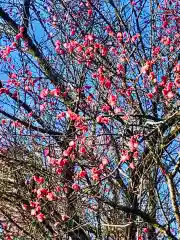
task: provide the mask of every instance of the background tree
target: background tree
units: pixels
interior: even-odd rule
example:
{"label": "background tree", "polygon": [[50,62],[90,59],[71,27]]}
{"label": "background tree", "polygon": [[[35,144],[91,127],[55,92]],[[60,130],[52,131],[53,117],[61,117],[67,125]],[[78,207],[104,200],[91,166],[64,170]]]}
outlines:
{"label": "background tree", "polygon": [[105,1],[37,0],[0,1],[1,61],[0,111],[1,121],[0,130],[1,134],[0,169],[1,186],[0,191],[0,216],[3,239],[68,239],[77,240],[100,239],[121,239],[125,240],[144,239],[177,239],[180,231],[180,198],[179,194],[180,184],[179,134],[180,130],[179,91],[180,84],[179,43],[179,28],[178,1],[172,0],[158,1],[154,0],[122,1],[109,0]]}

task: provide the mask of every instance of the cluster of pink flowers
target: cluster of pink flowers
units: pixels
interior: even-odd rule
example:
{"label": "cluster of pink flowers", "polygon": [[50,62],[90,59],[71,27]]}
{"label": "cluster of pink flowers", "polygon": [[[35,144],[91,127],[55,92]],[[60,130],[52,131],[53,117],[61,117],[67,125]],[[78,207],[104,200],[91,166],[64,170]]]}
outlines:
{"label": "cluster of pink flowers", "polygon": [[[121,158],[120,162],[124,163],[125,162],[129,161],[130,160],[137,159],[139,154],[138,153],[138,149],[139,145],[138,140],[139,136],[137,135],[135,135],[131,137],[128,144],[129,150],[121,150]],[[135,169],[135,165],[133,161],[130,163],[129,164],[129,168],[134,169]]]}

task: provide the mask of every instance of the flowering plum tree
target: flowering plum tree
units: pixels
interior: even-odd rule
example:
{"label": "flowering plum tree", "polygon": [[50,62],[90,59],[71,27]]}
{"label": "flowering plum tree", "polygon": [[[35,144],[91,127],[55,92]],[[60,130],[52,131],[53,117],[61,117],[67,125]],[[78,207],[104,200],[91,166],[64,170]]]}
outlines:
{"label": "flowering plum tree", "polygon": [[87,240],[91,239],[124,240],[177,239],[180,231],[180,113],[180,99],[179,26],[179,4],[177,0],[81,0],[7,0],[0,2],[0,30],[1,34],[0,67],[0,167],[0,217],[2,239],[58,239]]}

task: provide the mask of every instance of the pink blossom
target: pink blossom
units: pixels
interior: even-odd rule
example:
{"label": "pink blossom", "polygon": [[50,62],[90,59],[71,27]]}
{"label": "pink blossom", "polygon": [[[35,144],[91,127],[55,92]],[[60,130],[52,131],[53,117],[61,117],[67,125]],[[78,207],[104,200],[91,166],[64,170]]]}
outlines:
{"label": "pink blossom", "polygon": [[115,106],[116,105],[117,97],[116,95],[110,95],[108,99],[108,101],[111,106]]}
{"label": "pink blossom", "polygon": [[32,176],[33,180],[39,184],[45,183],[43,182],[45,181],[43,177],[33,176],[33,178]]}
{"label": "pink blossom", "polygon": [[180,63],[177,63],[175,67],[174,68],[174,72],[179,73],[180,71]]}
{"label": "pink blossom", "polygon": [[141,69],[141,72],[144,74],[146,74],[149,69],[149,65],[145,64]]}
{"label": "pink blossom", "polygon": [[102,111],[107,112],[110,110],[110,106],[108,105],[103,105],[102,107]]}
{"label": "pink blossom", "polygon": [[56,174],[60,175],[61,174],[63,173],[63,169],[61,168],[57,168],[56,170]]}
{"label": "pink blossom", "polygon": [[76,147],[76,145],[75,141],[70,141],[69,146],[70,146],[74,148]]}
{"label": "pink blossom", "polygon": [[134,169],[135,169],[135,166],[133,162],[132,161],[129,165],[129,168]]}
{"label": "pink blossom", "polygon": [[44,156],[48,156],[49,154],[49,149],[47,147],[44,151]]}
{"label": "pink blossom", "polygon": [[40,222],[43,222],[45,218],[45,215],[44,214],[40,212],[36,217],[38,218],[36,219]]}
{"label": "pink blossom", "polygon": [[68,117],[72,120],[74,121],[78,119],[78,115],[70,110],[69,108],[66,114],[67,116]]}
{"label": "pink blossom", "polygon": [[42,112],[46,109],[47,105],[47,103],[44,103],[40,105],[40,111]]}
{"label": "pink blossom", "polygon": [[129,155],[127,150],[124,150],[122,151],[121,162],[125,162],[129,160],[130,160],[130,155]]}
{"label": "pink blossom", "polygon": [[162,91],[164,97],[166,97],[169,91],[168,91],[165,87]]}
{"label": "pink blossom", "polygon": [[138,143],[136,137],[132,136],[129,142],[130,151],[132,152],[136,151],[138,147]]}
{"label": "pink blossom", "polygon": [[59,192],[61,191],[61,187],[60,186],[56,186],[56,191]]}
{"label": "pink blossom", "polygon": [[151,99],[153,98],[153,94],[152,93],[148,93],[147,96],[150,100]]}
{"label": "pink blossom", "polygon": [[96,173],[92,175],[92,179],[95,181],[99,181],[99,174]]}
{"label": "pink blossom", "polygon": [[101,49],[101,54],[102,56],[106,56],[108,52],[108,49],[104,47]]}
{"label": "pink blossom", "polygon": [[17,41],[22,38],[23,38],[23,34],[22,33],[18,33],[15,37],[15,38]]}
{"label": "pink blossom", "polygon": [[87,13],[89,17],[91,16],[93,12],[92,13],[92,9],[88,9],[88,12]]}
{"label": "pink blossom", "polygon": [[61,219],[64,221],[67,221],[70,217],[66,215],[62,214],[64,215],[61,215]]}
{"label": "pink blossom", "polygon": [[164,176],[166,175],[166,170],[164,168],[160,168],[161,171]]}
{"label": "pink blossom", "polygon": [[33,216],[37,216],[35,215],[37,214],[35,209],[32,209],[31,211],[31,215]]}
{"label": "pink blossom", "polygon": [[28,206],[27,204],[23,204],[22,206],[23,210],[27,210]]}
{"label": "pink blossom", "polygon": [[72,188],[73,190],[78,191],[80,190],[80,186],[78,184],[74,183],[73,185],[72,183]]}
{"label": "pink blossom", "polygon": [[109,159],[105,157],[102,159],[102,163],[104,166],[109,164]]}
{"label": "pink blossom", "polygon": [[138,159],[139,154],[138,151],[135,151],[133,154],[133,158]]}
{"label": "pink blossom", "polygon": [[56,166],[56,160],[52,158],[49,157],[48,159],[48,163],[53,166]]}
{"label": "pink blossom", "polygon": [[25,28],[26,27],[23,26],[19,27],[20,34],[21,33],[23,33],[25,29]]}
{"label": "pink blossom", "polygon": [[56,40],[55,45],[56,46],[60,46],[61,44],[60,40]]}
{"label": "pink blossom", "polygon": [[105,82],[105,84],[104,84],[107,89],[110,89],[111,87],[111,82],[108,78]]}
{"label": "pink blossom", "polygon": [[79,45],[79,46],[76,47],[76,51],[79,53],[83,51],[83,47]]}
{"label": "pink blossom", "polygon": [[118,107],[117,106],[114,110],[115,114],[121,113],[123,111],[122,108]]}
{"label": "pink blossom", "polygon": [[56,116],[58,120],[59,120],[65,117],[67,115],[63,112],[61,113]]}
{"label": "pink blossom", "polygon": [[180,88],[180,78],[177,77],[175,80],[175,84],[177,88]]}
{"label": "pink blossom", "polygon": [[123,38],[123,34],[120,32],[117,33],[117,38],[119,42],[122,42]]}
{"label": "pink blossom", "polygon": [[9,90],[6,88],[0,88],[0,95],[4,93],[7,94],[9,93]]}
{"label": "pink blossom", "polygon": [[49,201],[51,201],[55,200],[55,196],[53,192],[49,192],[46,196]]}
{"label": "pink blossom", "polygon": [[108,124],[109,120],[107,117],[102,117],[100,114],[99,117],[98,115],[96,119],[97,123],[101,123]]}
{"label": "pink blossom", "polygon": [[37,193],[37,198],[41,198],[45,196],[48,192],[47,189],[43,188],[38,188],[40,189],[37,189],[36,195]]}
{"label": "pink blossom", "polygon": [[171,90],[174,84],[172,83],[174,82],[169,82],[166,86],[166,88],[168,91],[172,91]]}
{"label": "pink blossom", "polygon": [[37,202],[30,201],[30,206],[34,208],[38,208],[36,207],[39,206],[39,202],[35,201]]}
{"label": "pink blossom", "polygon": [[50,94],[51,95],[57,97],[59,96],[61,92],[60,89],[56,88],[57,89],[54,89],[49,92]]}
{"label": "pink blossom", "polygon": [[85,178],[83,177],[87,176],[87,172],[85,170],[81,170],[83,171],[80,171],[78,175],[80,178]]}
{"label": "pink blossom", "polygon": [[170,99],[172,99],[174,97],[174,93],[171,91],[170,90],[167,94],[167,98]]}
{"label": "pink blossom", "polygon": [[42,99],[46,97],[49,93],[49,90],[46,88],[42,90],[40,94],[40,96]]}
{"label": "pink blossom", "polygon": [[[68,160],[65,158],[61,159],[59,159],[56,163],[57,165],[63,167],[67,164],[68,164]],[[62,152],[64,153],[66,151]],[[63,154],[63,155],[64,155],[65,154]],[[68,156],[69,156],[69,155],[68,154]]]}
{"label": "pink blossom", "polygon": [[121,64],[117,64],[117,74],[123,73],[122,74],[125,72],[125,69],[123,65]]}
{"label": "pink blossom", "polygon": [[99,166],[100,171],[101,170],[104,170],[105,169],[105,165],[102,164],[102,162]]}
{"label": "pink blossom", "polygon": [[1,223],[3,229],[6,230],[7,228],[7,224],[5,223]]}
{"label": "pink blossom", "polygon": [[128,121],[129,117],[128,115],[123,115],[125,116],[121,117],[123,120]]}
{"label": "pink blossom", "polygon": [[149,229],[148,228],[144,228],[143,231],[144,233],[148,233],[149,231]]}
{"label": "pink blossom", "polygon": [[79,152],[81,154],[85,154],[86,152],[86,148],[84,147],[80,147]]}
{"label": "pink blossom", "polygon": [[158,47],[154,47],[153,50],[153,55],[155,56],[159,54],[161,49],[159,46]]}
{"label": "pink blossom", "polygon": [[7,123],[7,120],[6,119],[2,119],[1,122],[2,126],[3,125]]}

